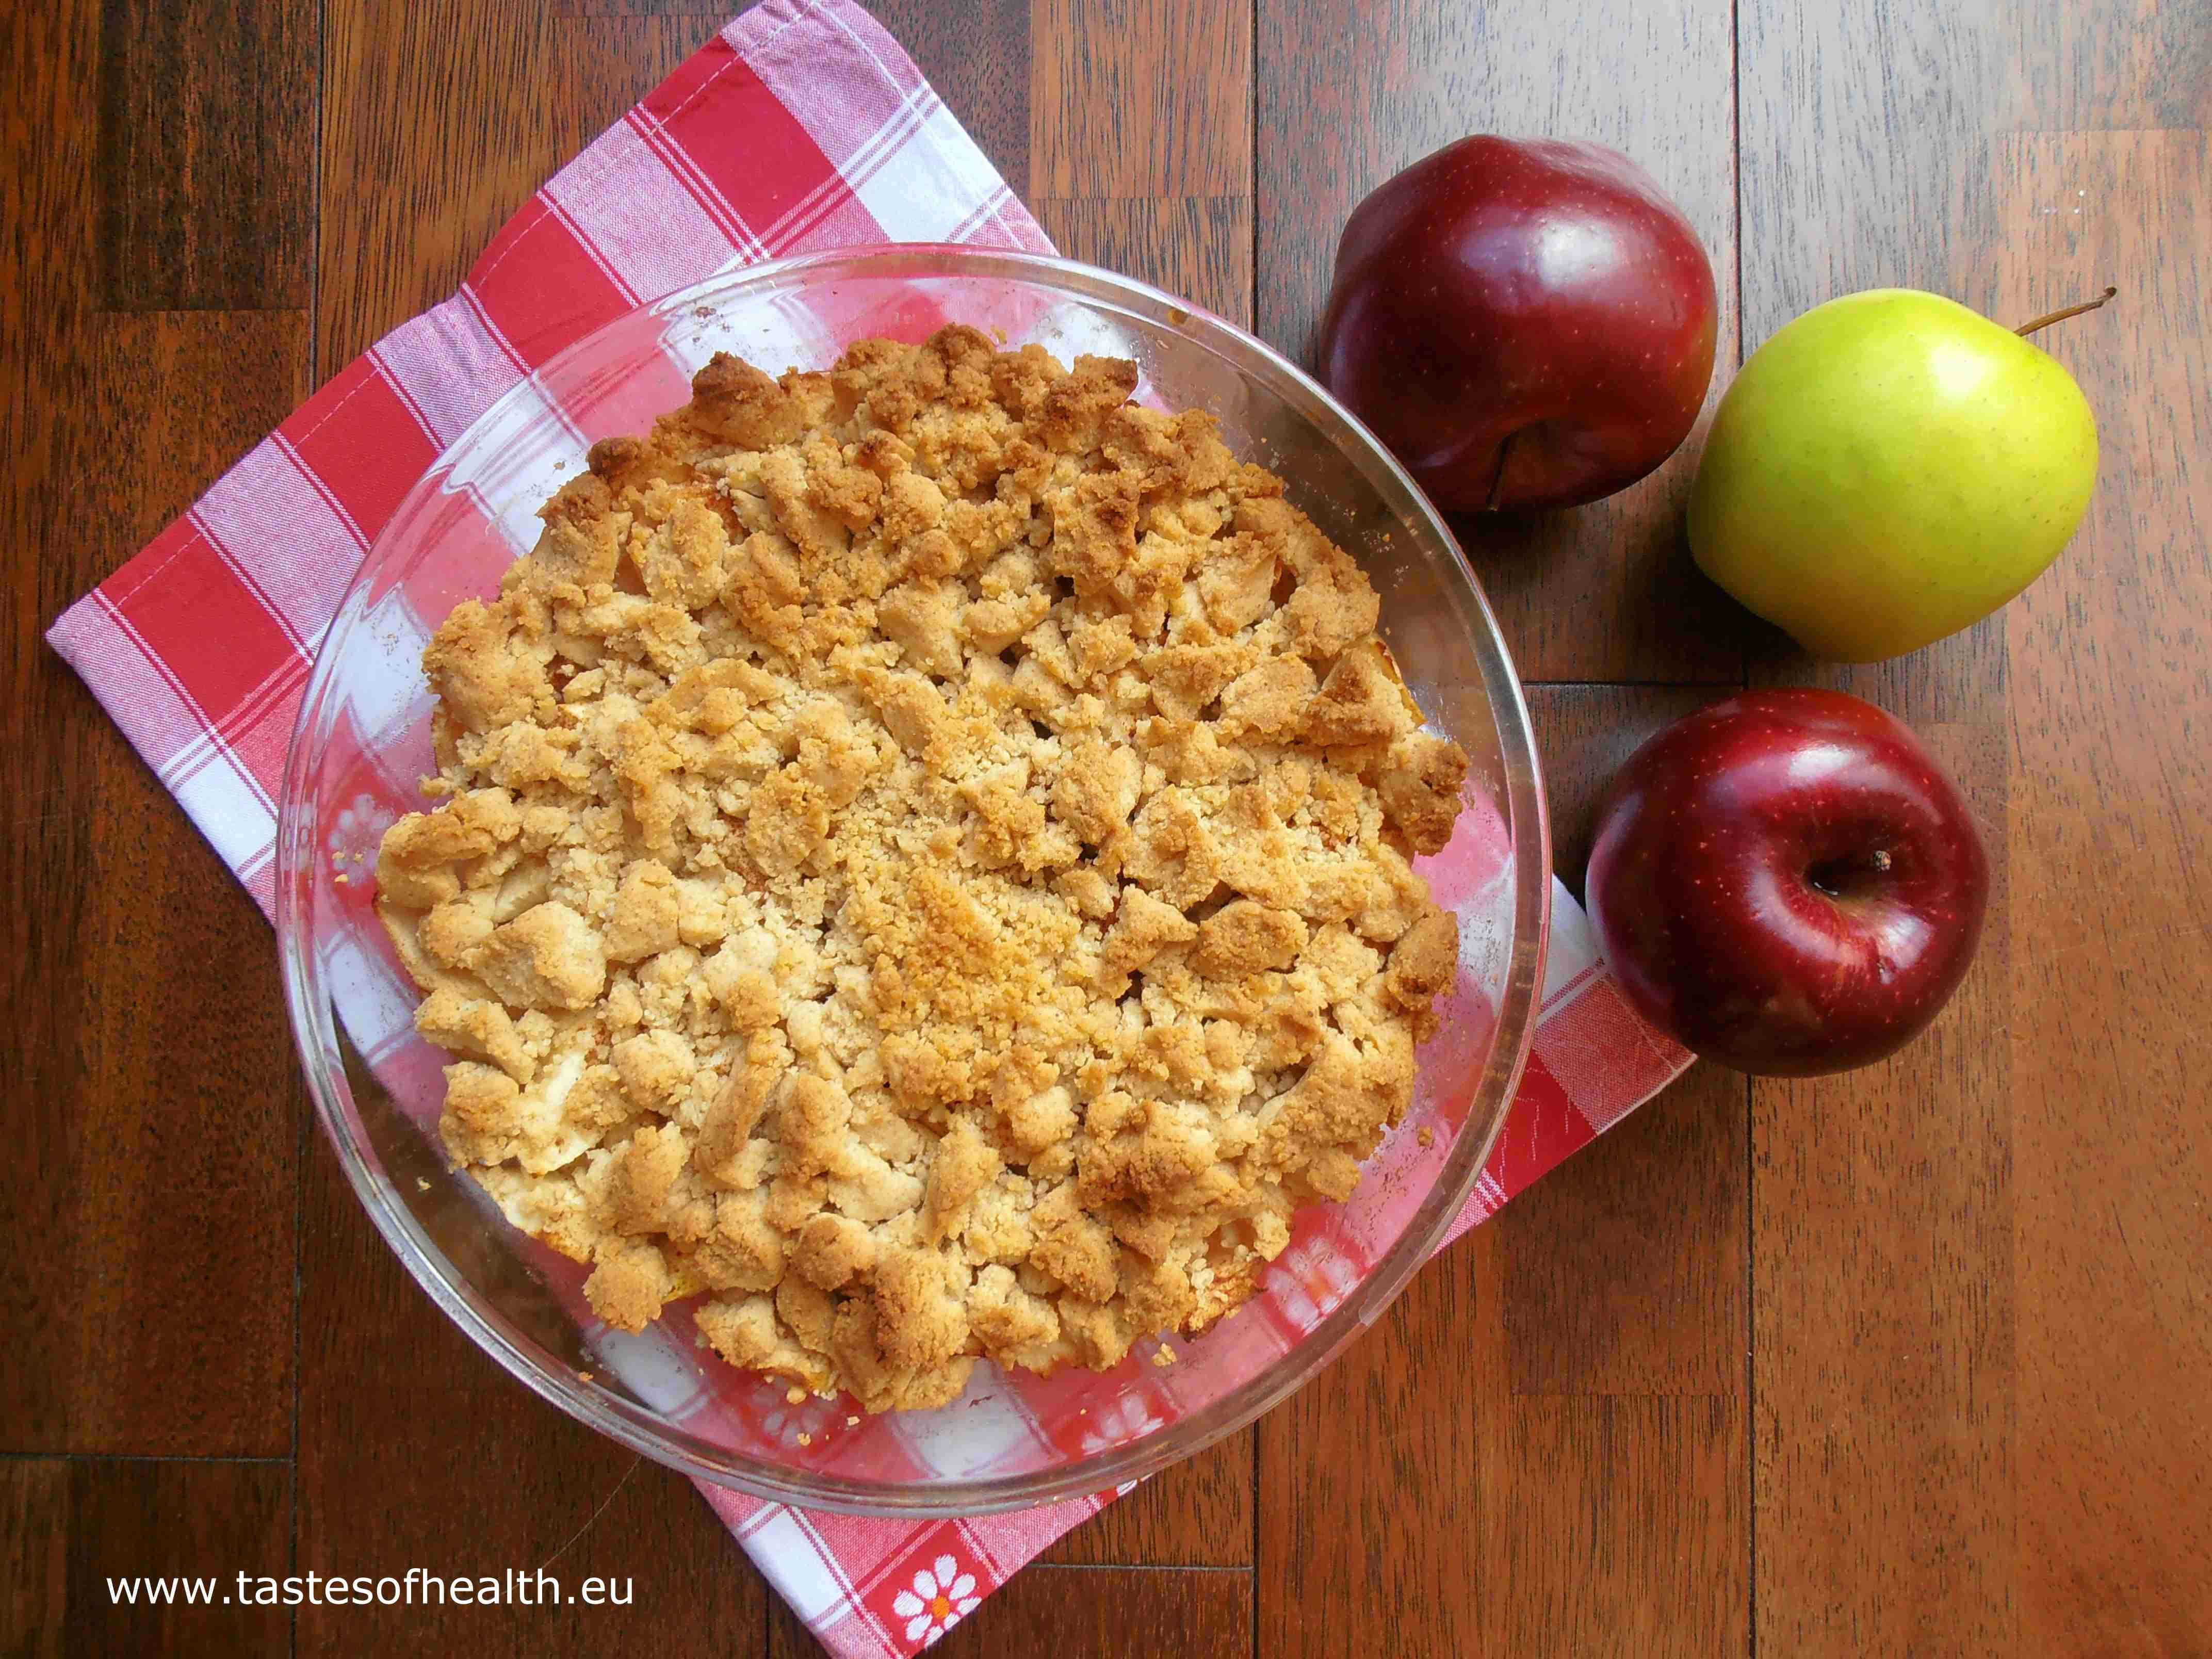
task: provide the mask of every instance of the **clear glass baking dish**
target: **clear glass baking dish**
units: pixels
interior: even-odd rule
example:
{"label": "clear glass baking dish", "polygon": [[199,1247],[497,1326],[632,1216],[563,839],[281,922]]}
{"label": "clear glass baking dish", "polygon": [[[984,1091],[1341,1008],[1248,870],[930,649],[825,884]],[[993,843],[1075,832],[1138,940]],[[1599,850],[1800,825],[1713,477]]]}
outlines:
{"label": "clear glass baking dish", "polygon": [[[1453,536],[1399,465],[1322,388],[1262,343],[1188,302],[1109,271],[1048,258],[942,246],[801,258],[731,272],[641,308],[581,340],[493,406],[415,487],[363,562],[319,653],[289,755],[277,841],[277,915],[283,983],[317,1110],[357,1194],[391,1246],[444,1313],[524,1383],[571,1415],[666,1465],[757,1497],[838,1510],[927,1516],[1014,1510],[1133,1483],[1236,1431],[1299,1388],[1382,1315],[1467,1201],[1504,1117],[1529,1045],[1548,919],[1548,837],[1529,720],[1499,630]],[[413,1036],[413,994],[373,915],[374,848],[387,824],[422,804],[416,782],[432,769],[420,646],[453,603],[493,591],[505,566],[536,538],[536,510],[601,436],[637,430],[688,398],[688,374],[720,349],[769,369],[827,367],[849,342],[878,335],[918,340],[947,320],[969,323],[1015,343],[1134,358],[1141,402],[1212,411],[1232,448],[1284,475],[1294,501],[1364,564],[1382,596],[1382,631],[1430,724],[1461,742],[1474,760],[1459,838],[1428,866],[1439,897],[1461,917],[1463,965],[1438,1037],[1423,1049],[1414,1109],[1371,1158],[1353,1200],[1308,1211],[1255,1301],[1201,1337],[1143,1344],[1117,1371],[1009,1376],[981,1365],[966,1396],[943,1410],[866,1418],[844,1401],[788,1400],[781,1386],[732,1371],[700,1346],[681,1309],[637,1336],[609,1331],[590,1317],[579,1293],[581,1271],[509,1226],[470,1180],[448,1170],[434,1133],[443,1056]]]}

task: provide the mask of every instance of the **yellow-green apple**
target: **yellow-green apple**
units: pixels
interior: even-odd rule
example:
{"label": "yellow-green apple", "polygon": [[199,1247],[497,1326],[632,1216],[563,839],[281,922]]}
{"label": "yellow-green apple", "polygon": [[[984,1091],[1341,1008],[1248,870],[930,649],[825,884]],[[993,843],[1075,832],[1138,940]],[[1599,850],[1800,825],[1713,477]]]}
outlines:
{"label": "yellow-green apple", "polygon": [[2094,417],[2078,385],[2061,363],[2025,338],[1952,300],[1913,289],[1875,289],[1827,301],[1785,325],[1753,355],[1723,398],[1703,450],[1688,514],[1694,561],[1728,592],[1822,658],[1864,662],[1907,653],[1972,624],[2016,596],[2057,557],[2084,516],[2098,465]]}
{"label": "yellow-green apple", "polygon": [[1617,151],[1586,142],[1474,135],[1431,154],[1375,189],[1352,213],[1339,244],[1331,296],[1316,338],[1318,373],[1333,392],[1382,438],[1437,504],[1449,510],[1547,509],[1594,501],[1644,477],[1677,448],[1694,424],[1711,381],[1717,331],[1716,288],[1708,259],[1691,224],[1646,172]]}
{"label": "yellow-green apple", "polygon": [[1590,918],[1624,994],[1645,1017],[1697,1054],[1755,1074],[1813,1075],[1863,1066],[1892,1053],[1925,1026],[1960,983],[1977,945],[1988,894],[1986,859],[1969,809],[1941,765],[1910,729],[1871,703],[1820,689],[1747,691],[1693,714],[1661,732],[1632,756],[1612,783],[1589,861],[1586,890]]}

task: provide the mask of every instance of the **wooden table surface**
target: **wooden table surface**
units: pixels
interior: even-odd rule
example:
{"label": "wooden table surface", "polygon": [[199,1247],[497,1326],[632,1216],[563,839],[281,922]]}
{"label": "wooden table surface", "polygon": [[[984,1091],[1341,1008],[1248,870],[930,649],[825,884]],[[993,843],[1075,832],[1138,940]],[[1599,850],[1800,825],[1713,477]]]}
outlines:
{"label": "wooden table surface", "polygon": [[[1723,290],[1722,369],[1817,301],[1877,283],[1923,285],[2015,321],[2117,283],[2118,304],[2046,337],[2100,411],[2105,459],[2087,526],[2052,573],[1981,628],[1888,665],[1837,672],[1796,657],[1692,572],[1680,527],[1692,453],[1603,507],[1464,533],[1530,688],[1570,881],[1607,770],[1659,724],[1738,684],[1820,681],[1869,695],[1933,738],[1980,813],[1997,877],[1990,927],[1971,979],[1933,1032],[1889,1065],[1826,1082],[1757,1083],[1704,1066],[1438,1261],[1346,1359],[1278,1413],[1068,1537],[944,1644],[945,1655],[2035,1655],[2212,1654],[2212,895],[2200,851],[2211,828],[2212,0],[1834,3],[1823,0],[875,0],[941,94],[1066,251],[1187,293],[1301,356],[1348,207],[1396,167],[1468,130],[1597,137],[1638,156],[1697,222]],[[712,0],[40,0],[0,22],[0,548],[9,596],[0,646],[0,1080],[12,1153],[0,1166],[0,1645],[8,1652],[805,1654],[810,1645],[685,1483],[539,1405],[441,1320],[379,1242],[312,1123],[279,1006],[269,929],[40,635],[328,374],[441,295],[532,187],[718,27]],[[632,1576],[629,1609],[125,1611],[109,1606],[110,1573],[495,1571],[553,1559],[562,1574]]]}

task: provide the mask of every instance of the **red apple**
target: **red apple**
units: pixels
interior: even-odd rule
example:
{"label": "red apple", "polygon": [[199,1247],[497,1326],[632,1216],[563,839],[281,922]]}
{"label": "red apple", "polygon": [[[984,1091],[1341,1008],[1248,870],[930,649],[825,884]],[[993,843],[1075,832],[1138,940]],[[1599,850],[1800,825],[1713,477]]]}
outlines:
{"label": "red apple", "polygon": [[1978,939],[1987,894],[1987,862],[1971,815],[1956,787],[1913,732],[1874,705],[1836,691],[1781,689],[1743,693],[1687,716],[1644,744],[1613,780],[1589,866],[1586,898],[1603,952],[1632,1006],[1693,1052],[1747,1073],[1802,1077],[1848,1069],[1883,1059],[1923,1030],[1958,987]]}
{"label": "red apple", "polygon": [[1711,265],[1691,224],[1647,173],[1621,154],[1593,143],[1479,136],[1453,143],[1384,182],[1353,210],[1340,241],[1332,294],[1317,336],[1319,373],[1332,391],[1382,439],[1439,506],[1450,510],[1555,508],[1595,501],[1645,477],[1678,447],[1694,423],[1712,374],[1717,301]]}

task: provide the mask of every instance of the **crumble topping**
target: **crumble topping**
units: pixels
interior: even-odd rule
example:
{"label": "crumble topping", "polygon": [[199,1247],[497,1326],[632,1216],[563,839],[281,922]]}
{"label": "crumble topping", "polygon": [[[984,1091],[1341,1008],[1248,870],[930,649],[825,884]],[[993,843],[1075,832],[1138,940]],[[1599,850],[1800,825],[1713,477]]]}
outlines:
{"label": "crumble topping", "polygon": [[378,860],[379,910],[422,996],[417,1030],[453,1054],[441,1133],[519,1226],[592,1267],[586,1293],[609,1324],[634,1330],[692,1296],[700,1331],[726,1361],[880,1410],[950,1401],[980,1355],[1008,1367],[1114,1366],[1141,1336],[1201,1329],[1250,1295],[1299,1205],[1350,1195],[1363,1158],[1411,1101],[1414,1051],[1456,966],[1457,933],[1407,860],[1449,839],[1468,761],[1422,720],[1375,630],[1378,600],[1358,566],[1284,500],[1280,479],[1231,455],[1203,412],[1165,416],[1132,405],[1133,363],[997,350],[976,331],[950,327],[922,346],[865,341],[827,373],[766,374],[719,356],[649,436],[607,440],[544,509],[544,533],[491,602],[459,605],[427,648],[442,806],[393,825]]}

